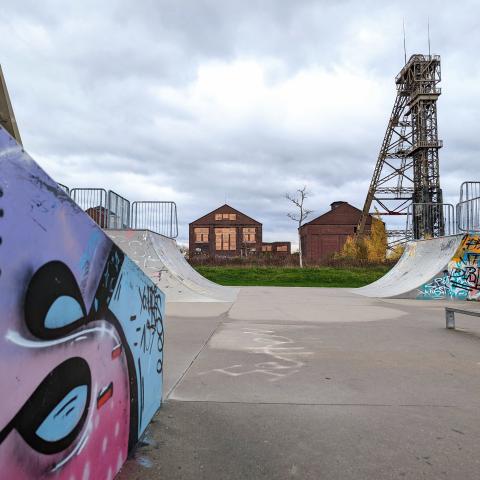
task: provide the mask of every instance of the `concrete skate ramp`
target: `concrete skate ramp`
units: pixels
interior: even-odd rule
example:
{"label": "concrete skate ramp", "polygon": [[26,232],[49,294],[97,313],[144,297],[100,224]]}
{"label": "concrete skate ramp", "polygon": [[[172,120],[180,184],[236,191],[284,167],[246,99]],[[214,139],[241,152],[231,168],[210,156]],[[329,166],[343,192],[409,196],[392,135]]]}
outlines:
{"label": "concrete skate ramp", "polygon": [[105,479],[114,477],[161,404],[163,388],[164,296],[147,275],[106,236],[100,228],[40,167],[0,125],[0,389],[10,394],[3,396],[0,412],[0,452],[1,478],[16,479]]}
{"label": "concrete skate ramp", "polygon": [[105,230],[111,239],[141,268],[166,295],[166,302],[234,302],[238,293],[238,289],[222,286],[208,280],[191,267],[180,252],[174,240],[148,230]]}
{"label": "concrete skate ramp", "polygon": [[480,235],[456,235],[426,240],[415,241],[408,243],[404,253],[396,265],[384,276],[372,284],[352,291],[359,294],[370,297],[389,298],[445,299],[460,300],[480,300],[480,289],[478,262],[480,258]]}

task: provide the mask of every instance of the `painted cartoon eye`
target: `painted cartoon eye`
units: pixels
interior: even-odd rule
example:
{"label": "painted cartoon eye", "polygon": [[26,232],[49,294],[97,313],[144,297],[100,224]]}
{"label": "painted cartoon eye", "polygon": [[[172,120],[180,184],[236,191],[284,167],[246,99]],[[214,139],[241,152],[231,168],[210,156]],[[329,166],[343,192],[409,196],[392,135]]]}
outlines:
{"label": "painted cartoon eye", "polygon": [[48,442],[56,442],[68,436],[73,430],[80,420],[85,409],[88,392],[88,385],[82,385],[72,389],[60,402],[44,420],[35,432],[38,437]]}
{"label": "painted cartoon eye", "polygon": [[12,429],[16,429],[24,439],[34,450],[46,454],[59,453],[70,446],[83,427],[88,414],[91,392],[91,374],[87,362],[79,357],[72,357],[60,364],[46,376],[10,423],[0,433],[0,444]]}
{"label": "painted cartoon eye", "polygon": [[58,297],[50,307],[46,315],[44,323],[45,328],[48,329],[53,330],[61,328],[78,321],[84,317],[84,313],[81,306],[78,301],[71,297],[64,295],[59,297]]}
{"label": "painted cartoon eye", "polygon": [[52,261],[44,265],[33,275],[27,290],[25,300],[25,321],[30,332],[38,338],[45,339],[55,339],[66,335],[77,328],[86,321],[86,311],[81,294],[74,275],[64,263],[59,261]]}

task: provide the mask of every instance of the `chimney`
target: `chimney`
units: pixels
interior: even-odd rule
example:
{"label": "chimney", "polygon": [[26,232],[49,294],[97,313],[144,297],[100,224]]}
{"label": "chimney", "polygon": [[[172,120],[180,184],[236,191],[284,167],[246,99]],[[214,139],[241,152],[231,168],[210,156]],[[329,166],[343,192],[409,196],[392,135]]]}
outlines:
{"label": "chimney", "polygon": [[336,201],[332,203],[331,204],[331,210],[333,210],[339,206],[348,202],[343,201]]}

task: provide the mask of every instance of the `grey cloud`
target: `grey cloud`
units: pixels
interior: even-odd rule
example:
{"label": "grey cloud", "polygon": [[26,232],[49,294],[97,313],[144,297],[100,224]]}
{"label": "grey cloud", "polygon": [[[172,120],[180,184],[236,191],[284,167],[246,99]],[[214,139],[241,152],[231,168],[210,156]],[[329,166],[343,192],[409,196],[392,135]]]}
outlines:
{"label": "grey cloud", "polygon": [[[408,53],[427,51],[426,22],[429,16],[433,52],[442,54],[443,94],[439,102],[439,129],[446,146],[440,152],[442,181],[447,198],[456,198],[459,181],[477,176],[479,143],[478,126],[480,107],[477,91],[480,73],[476,55],[480,45],[478,26],[479,8],[474,0],[459,5],[440,1],[422,3],[411,0],[401,5],[383,1],[253,0],[241,1],[201,0],[72,2],[21,0],[4,6],[0,15],[1,59],[26,147],[60,181],[74,185],[106,186],[138,200],[156,191],[179,202],[182,241],[186,241],[186,224],[226,201],[263,222],[268,240],[286,238],[295,241],[295,228],[285,215],[290,208],[283,195],[306,183],[313,194],[308,203],[318,216],[329,208],[329,202],[340,199],[362,206],[395,96],[394,77],[403,64],[402,17],[406,20]],[[213,64],[229,65],[249,60],[264,68],[264,96],[277,92],[272,98],[255,97],[260,105],[237,105],[232,111],[220,104],[219,91],[197,91],[200,70]],[[282,88],[316,72],[338,80],[349,74],[361,83],[342,86],[329,85],[326,94],[322,85],[287,105]],[[310,121],[307,113],[318,97],[323,99]],[[243,94],[241,83],[230,95]],[[345,105],[342,98],[352,98],[352,106]]]}

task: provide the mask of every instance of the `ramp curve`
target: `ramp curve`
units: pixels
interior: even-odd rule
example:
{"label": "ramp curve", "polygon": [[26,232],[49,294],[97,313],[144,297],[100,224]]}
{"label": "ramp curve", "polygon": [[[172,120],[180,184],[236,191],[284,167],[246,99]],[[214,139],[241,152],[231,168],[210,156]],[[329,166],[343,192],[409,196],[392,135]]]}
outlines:
{"label": "ramp curve", "polygon": [[384,276],[371,284],[353,291],[364,296],[382,298],[444,299],[461,300],[480,300],[479,264],[480,252],[480,235],[466,234],[416,241],[408,243],[402,256],[396,265]]}
{"label": "ramp curve", "polygon": [[238,293],[238,289],[222,286],[208,280],[191,267],[180,252],[175,241],[169,238],[148,230],[106,230],[107,235],[150,277],[155,284],[165,292],[167,302],[234,302]]}

